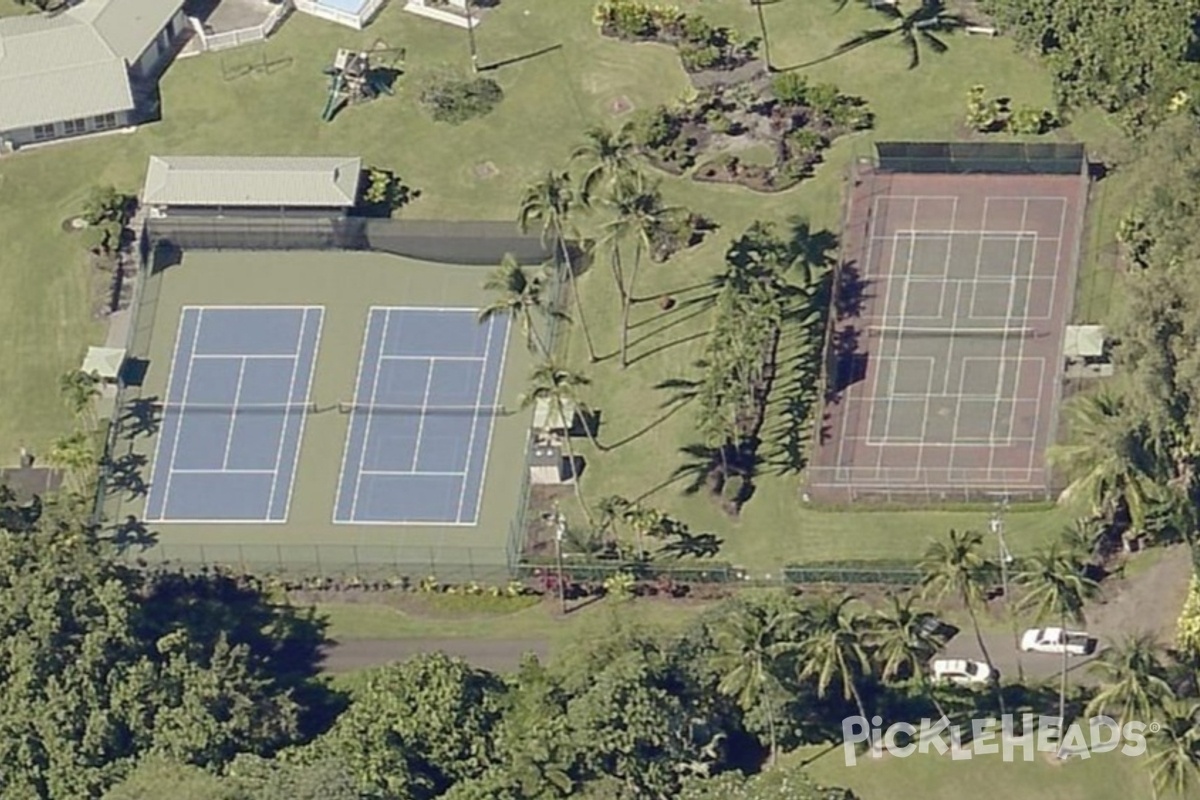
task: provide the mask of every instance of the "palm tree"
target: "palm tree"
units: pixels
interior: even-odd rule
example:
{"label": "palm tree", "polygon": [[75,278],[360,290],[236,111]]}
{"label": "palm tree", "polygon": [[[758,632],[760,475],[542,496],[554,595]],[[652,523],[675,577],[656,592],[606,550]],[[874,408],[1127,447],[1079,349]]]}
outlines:
{"label": "palm tree", "polygon": [[1147,444],[1145,428],[1124,407],[1121,401],[1112,394],[1103,392],[1078,397],[1066,406],[1070,443],[1052,447],[1048,454],[1049,462],[1072,480],[1062,495],[1087,504],[1090,512],[1109,518],[1120,508],[1127,509],[1133,529],[1140,531],[1145,526],[1148,512],[1162,493],[1158,486],[1159,468]]}
{"label": "palm tree", "polygon": [[77,431],[71,434],[60,437],[53,442],[47,460],[66,472],[68,485],[75,491],[81,491],[86,484],[90,474],[97,464],[97,453],[90,435],[83,431]]}
{"label": "palm tree", "polygon": [[[1061,628],[1066,629],[1069,622],[1080,626],[1085,622],[1084,603],[1098,594],[1100,585],[1084,575],[1084,566],[1076,554],[1068,552],[1060,543],[1054,543],[1036,553],[1025,562],[1014,581],[1025,588],[1026,593],[1018,605],[1023,609],[1032,611],[1037,622],[1053,618],[1057,619]],[[1067,650],[1063,647],[1060,676],[1059,717],[1065,727],[1065,704],[1068,657]]]}
{"label": "palm tree", "polygon": [[859,615],[846,612],[846,606],[856,598],[846,595],[839,597],[824,597],[812,609],[809,629],[798,649],[801,666],[797,676],[802,680],[816,678],[817,696],[824,699],[832,682],[840,683],[844,700],[854,700],[860,715],[865,719],[867,715],[858,687],[859,680],[872,672],[870,658],[865,645],[864,621]]}
{"label": "palm tree", "polygon": [[[909,70],[920,65],[922,47],[926,47],[939,54],[946,52],[948,47],[938,34],[947,34],[966,26],[965,17],[947,11],[945,0],[914,0],[917,4],[913,10],[906,13],[900,7],[902,0],[889,3],[862,0],[875,11],[887,18],[892,23],[887,27],[866,30],[841,44],[836,52],[840,54],[888,37],[897,37],[910,53]],[[839,8],[844,7],[847,2],[841,2]]]}
{"label": "palm tree", "polygon": [[483,286],[484,290],[495,292],[497,296],[491,303],[480,310],[478,316],[480,322],[484,322],[496,315],[507,315],[520,321],[528,349],[546,358],[550,357],[547,344],[538,332],[538,321],[535,316],[565,319],[563,312],[551,308],[544,297],[544,283],[542,277],[531,277],[511,254],[505,254],[500,264],[489,276]]}
{"label": "palm tree", "polygon": [[[658,231],[679,213],[679,209],[664,205],[657,184],[649,183],[642,172],[636,172],[616,181],[607,201],[615,217],[604,225],[604,239],[608,244],[622,307],[620,353],[622,367],[628,366],[628,336],[630,311],[634,300],[634,290],[643,255],[652,251],[654,238]],[[634,257],[632,267],[626,283],[620,254],[621,246],[631,238],[634,244]]]}
{"label": "palm tree", "polygon": [[934,540],[930,542],[919,566],[922,576],[921,585],[926,598],[938,602],[950,595],[955,596],[962,604],[969,615],[980,651],[994,675],[997,669],[984,642],[975,609],[984,602],[985,591],[996,571],[995,564],[983,555],[983,540],[980,533],[969,531],[960,533],[951,529],[946,541]]}
{"label": "palm tree", "polygon": [[59,387],[64,399],[74,416],[78,419],[91,419],[92,401],[100,394],[99,377],[96,373],[88,373],[81,370],[76,370],[63,374],[60,378]]}
{"label": "palm tree", "polygon": [[603,192],[611,189],[618,180],[636,171],[636,147],[627,125],[615,131],[600,126],[589,128],[585,133],[585,142],[572,151],[570,161],[584,161],[586,168],[580,183],[580,197],[583,204],[588,205]]}
{"label": "palm tree", "polygon": [[518,222],[522,232],[526,232],[533,221],[542,222],[541,235],[543,246],[551,235],[563,261],[575,305],[575,312],[584,334],[590,361],[594,363],[598,360],[591,334],[586,320],[581,296],[578,288],[571,251],[564,235],[569,226],[577,239],[579,234],[571,227],[570,218],[577,204],[577,196],[567,172],[548,172],[543,179],[527,187],[522,197],[518,214]]}
{"label": "palm tree", "polygon": [[[528,390],[521,396],[521,407],[526,410],[542,399],[547,399],[565,426],[571,426],[572,418],[566,414],[568,406],[573,406],[578,413],[588,414],[588,406],[581,396],[581,390],[591,383],[586,376],[569,371],[548,359],[531,371]],[[563,438],[568,452],[575,491],[588,523],[594,527],[595,523],[592,513],[583,497],[578,476],[578,463],[569,429]]]}
{"label": "palm tree", "polygon": [[1090,717],[1104,712],[1122,723],[1135,720],[1157,719],[1175,695],[1166,678],[1167,672],[1160,658],[1161,648],[1152,635],[1141,633],[1128,637],[1118,644],[1105,650],[1089,668],[1098,678],[1102,687],[1086,706],[1085,714]]}
{"label": "palm tree", "polygon": [[928,669],[929,661],[942,646],[942,642],[927,630],[923,623],[929,614],[914,609],[915,596],[907,593],[902,597],[896,594],[889,594],[889,609],[874,609],[868,620],[866,639],[879,670],[881,680],[886,683],[915,678],[941,716],[946,716],[933,692]]}
{"label": "palm tree", "polygon": [[794,626],[801,617],[799,613],[778,607],[743,603],[732,612],[722,615],[717,624],[714,637],[717,648],[715,666],[722,676],[718,684],[718,692],[733,699],[745,713],[759,707],[765,708],[768,731],[770,764],[775,764],[778,748],[777,723],[777,704],[786,691],[780,678],[782,662],[797,651],[798,644],[793,635]]}
{"label": "palm tree", "polygon": [[1196,795],[1196,787],[1200,787],[1200,707],[1194,700],[1173,700],[1168,703],[1165,721],[1158,732],[1148,739],[1152,753],[1148,760],[1154,797],[1158,798],[1167,795],[1183,798]]}

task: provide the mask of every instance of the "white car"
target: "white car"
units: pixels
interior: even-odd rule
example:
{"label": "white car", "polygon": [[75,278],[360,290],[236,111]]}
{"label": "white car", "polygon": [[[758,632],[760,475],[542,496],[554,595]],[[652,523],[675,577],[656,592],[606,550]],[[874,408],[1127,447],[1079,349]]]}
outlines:
{"label": "white car", "polygon": [[932,662],[933,681],[940,683],[953,683],[962,685],[983,684],[993,680],[994,674],[989,665],[983,662],[966,659],[937,659]]}
{"label": "white car", "polygon": [[1095,640],[1085,632],[1066,630],[1062,628],[1051,627],[1042,629],[1030,629],[1025,631],[1021,640],[1021,650],[1025,652],[1034,652],[1052,654],[1066,653],[1072,656],[1080,656],[1089,655],[1095,649]]}

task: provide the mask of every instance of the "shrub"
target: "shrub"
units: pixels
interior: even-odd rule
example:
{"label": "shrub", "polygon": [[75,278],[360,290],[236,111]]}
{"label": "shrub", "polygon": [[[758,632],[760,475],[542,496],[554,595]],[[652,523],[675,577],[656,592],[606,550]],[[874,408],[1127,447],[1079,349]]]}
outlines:
{"label": "shrub", "polygon": [[1176,638],[1176,647],[1180,652],[1193,657],[1200,656],[1200,578],[1192,576],[1187,597],[1177,623]]}
{"label": "shrub", "polygon": [[647,109],[636,113],[630,123],[629,134],[633,142],[640,147],[651,149],[662,148],[674,141],[678,133],[678,123],[676,119],[666,107],[661,106],[651,109]]}
{"label": "shrub", "polygon": [[809,88],[807,79],[798,73],[788,72],[779,75],[772,80],[772,91],[776,98],[781,102],[788,105],[804,105],[808,97]]}
{"label": "shrub", "polygon": [[420,102],[430,114],[434,120],[456,124],[490,113],[503,98],[503,92],[498,83],[487,77],[465,78],[454,73],[437,73],[427,78],[420,94]]}
{"label": "shrub", "polygon": [[982,84],[973,86],[968,90],[967,101],[967,125],[976,131],[985,132],[993,130],[1000,122],[1000,104],[996,99],[989,100],[986,96],[986,87]]}
{"label": "shrub", "polygon": [[821,150],[825,144],[823,137],[812,129],[802,128],[787,135],[786,141],[791,152],[794,157],[803,158],[811,157]]}
{"label": "shrub", "polygon": [[836,85],[828,83],[821,83],[808,88],[805,103],[815,113],[828,116],[832,114],[843,101]]}
{"label": "shrub", "polygon": [[633,597],[636,584],[635,576],[627,572],[617,572],[604,579],[603,587],[606,594],[616,600],[626,600]]}
{"label": "shrub", "polygon": [[135,200],[133,196],[118,192],[115,187],[108,185],[102,186],[93,186],[83,204],[83,218],[90,225],[101,225],[107,222],[114,222],[122,225],[127,222]]}
{"label": "shrub", "polygon": [[709,44],[699,44],[690,41],[680,44],[678,51],[683,68],[688,72],[697,72],[718,67],[725,61],[725,55],[719,47]]}

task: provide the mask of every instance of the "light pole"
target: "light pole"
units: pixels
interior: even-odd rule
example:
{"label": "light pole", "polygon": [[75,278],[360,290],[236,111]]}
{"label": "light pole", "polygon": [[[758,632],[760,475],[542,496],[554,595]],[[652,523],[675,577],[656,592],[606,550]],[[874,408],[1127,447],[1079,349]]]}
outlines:
{"label": "light pole", "polygon": [[567,612],[565,593],[565,583],[563,561],[563,544],[567,527],[566,518],[555,503],[555,532],[557,576],[560,611],[564,616]]}
{"label": "light pole", "polygon": [[471,63],[473,73],[477,74],[479,70],[478,63],[478,55],[475,37],[473,13],[472,8],[473,0],[465,0],[464,5],[467,26]]}

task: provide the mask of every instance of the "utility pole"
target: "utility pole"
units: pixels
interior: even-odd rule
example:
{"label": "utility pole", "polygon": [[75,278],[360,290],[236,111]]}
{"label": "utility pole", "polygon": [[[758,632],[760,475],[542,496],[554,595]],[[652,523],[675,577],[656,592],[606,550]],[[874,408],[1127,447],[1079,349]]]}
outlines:
{"label": "utility pole", "polygon": [[1002,593],[1004,601],[1005,612],[1010,621],[1018,670],[1018,680],[1023,681],[1023,666],[1020,654],[1020,645],[1015,616],[1010,596],[1009,573],[1009,565],[1015,560],[1007,546],[1004,535],[1005,525],[1005,515],[1008,509],[1008,494],[1001,494],[996,504],[989,521],[989,530],[997,537],[998,559],[1001,573]]}
{"label": "utility pole", "polygon": [[565,515],[559,509],[555,502],[555,531],[557,578],[560,610],[563,615],[567,613],[565,590],[565,581],[563,559],[563,544],[567,528],[567,523]]}

